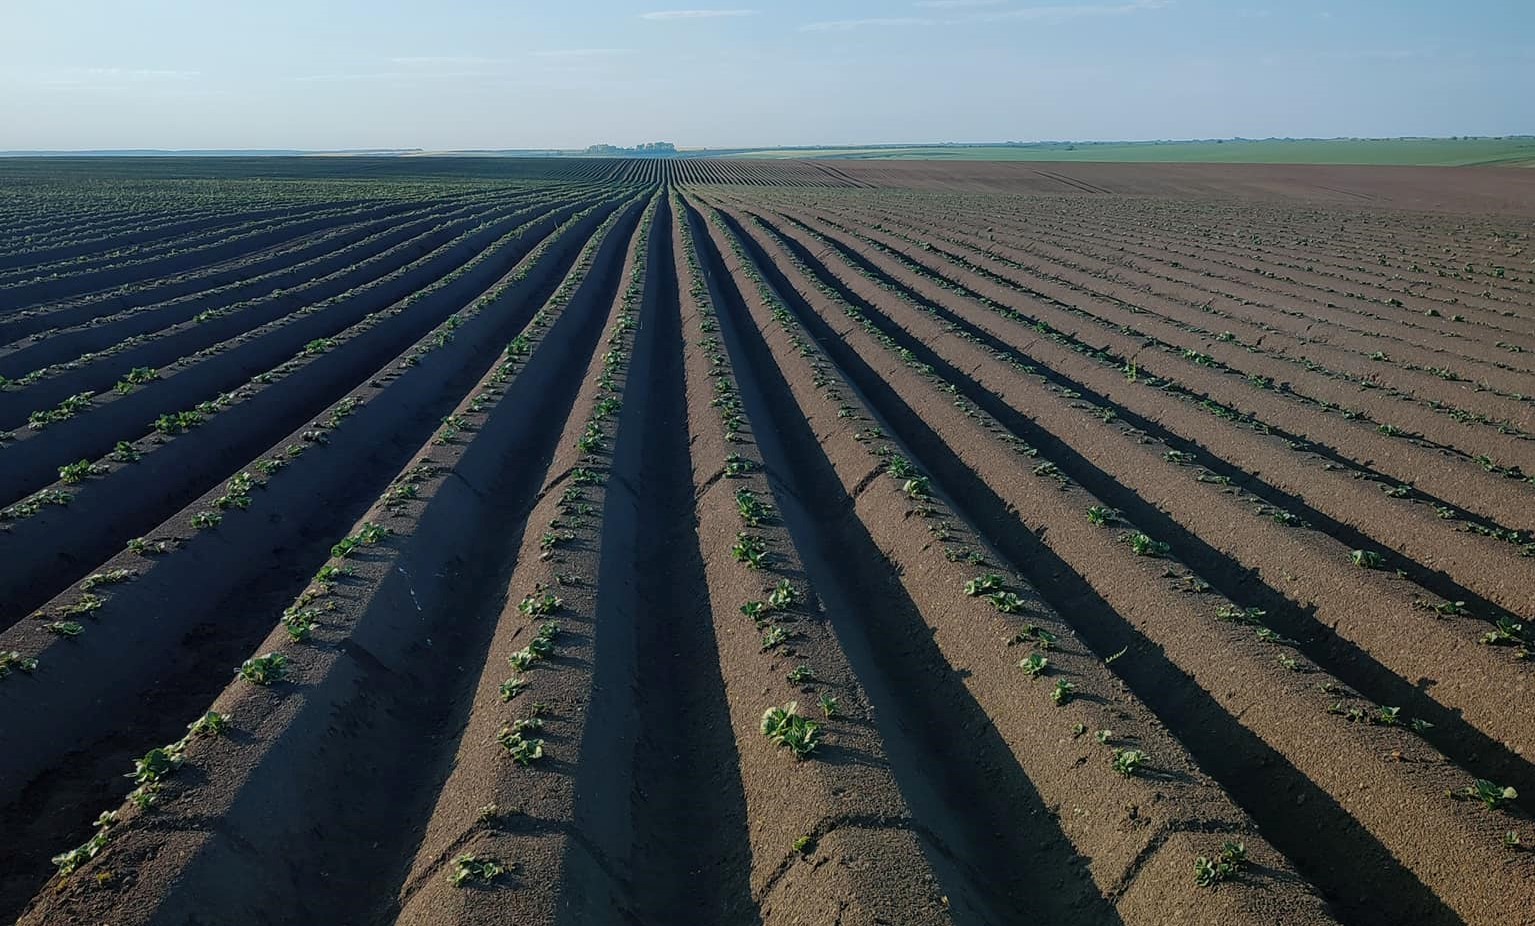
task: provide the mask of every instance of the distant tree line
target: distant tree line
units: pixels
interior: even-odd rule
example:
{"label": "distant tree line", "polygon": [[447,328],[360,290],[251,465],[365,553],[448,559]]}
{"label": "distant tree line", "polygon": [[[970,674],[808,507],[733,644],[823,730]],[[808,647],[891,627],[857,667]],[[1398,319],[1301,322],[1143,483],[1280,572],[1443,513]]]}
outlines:
{"label": "distant tree line", "polygon": [[639,144],[628,148],[606,144],[590,145],[584,153],[588,155],[605,156],[631,156],[662,157],[673,156],[677,154],[677,149],[673,143],[660,141]]}

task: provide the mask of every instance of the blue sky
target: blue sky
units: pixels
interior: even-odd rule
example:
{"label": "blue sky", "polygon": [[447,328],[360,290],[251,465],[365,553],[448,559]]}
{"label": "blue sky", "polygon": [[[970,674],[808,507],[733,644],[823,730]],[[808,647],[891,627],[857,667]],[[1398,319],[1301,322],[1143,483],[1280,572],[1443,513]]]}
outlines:
{"label": "blue sky", "polygon": [[1535,3],[1530,0],[739,0],[565,0],[559,3],[505,0],[7,0],[0,40],[0,149],[153,147],[157,148],[564,147],[660,140],[691,146],[1074,139],[1535,133]]}

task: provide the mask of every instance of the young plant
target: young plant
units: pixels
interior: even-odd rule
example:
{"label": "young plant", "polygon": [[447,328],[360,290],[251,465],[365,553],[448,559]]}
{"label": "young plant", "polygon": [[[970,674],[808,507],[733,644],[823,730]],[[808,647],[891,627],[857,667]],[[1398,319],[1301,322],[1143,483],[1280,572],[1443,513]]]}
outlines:
{"label": "young plant", "polygon": [[833,719],[839,715],[840,710],[839,699],[828,694],[822,694],[819,699],[818,705],[822,711],[824,717],[828,719]]}
{"label": "young plant", "polygon": [[797,702],[790,701],[782,707],[772,707],[764,712],[761,723],[761,731],[774,745],[789,748],[797,760],[806,758],[818,747],[820,725],[797,713]]}
{"label": "young plant", "polygon": [[13,650],[9,651],[0,651],[0,679],[9,676],[13,670],[18,670],[29,674],[36,670],[38,663],[37,659],[23,656],[20,652]]}
{"label": "young plant", "polygon": [[761,641],[761,651],[769,651],[785,643],[794,636],[794,632],[780,625],[773,625],[763,635]]}
{"label": "young plant", "polygon": [[536,722],[541,728],[541,721],[519,721],[514,725],[504,726],[496,740],[506,749],[515,763],[525,767],[544,756],[544,741],[539,738],[526,737],[524,724]]}
{"label": "young plant", "polygon": [[761,526],[771,515],[772,508],[761,500],[761,497],[749,489],[743,488],[736,491],[735,498],[739,514],[745,524],[751,527]]}
{"label": "young plant", "polygon": [[1489,809],[1497,809],[1505,803],[1518,799],[1518,793],[1514,787],[1502,787],[1487,779],[1476,779],[1472,785],[1447,792],[1448,796],[1458,800],[1474,799],[1480,801]]}
{"label": "young plant", "polygon": [[1200,887],[1213,887],[1218,883],[1233,878],[1249,864],[1244,843],[1227,841],[1219,855],[1213,861],[1202,855],[1195,859],[1196,882]]}
{"label": "young plant", "polygon": [[768,595],[767,604],[772,610],[779,611],[785,610],[802,600],[801,594],[788,579],[784,579],[779,581],[775,587]]}
{"label": "young plant", "polygon": [[1252,626],[1261,626],[1266,611],[1255,607],[1243,608],[1231,605],[1221,606],[1217,613],[1218,620]]}
{"label": "young plant", "polygon": [[1049,659],[1038,652],[1032,652],[1029,656],[1019,662],[1018,666],[1028,675],[1032,678],[1037,678],[1047,670],[1049,665]]}
{"label": "young plant", "polygon": [[307,642],[319,625],[318,617],[320,612],[315,608],[305,608],[293,606],[284,610],[281,622],[292,641],[298,643]]}
{"label": "young plant", "polygon": [[739,478],[752,471],[755,467],[754,462],[733,453],[726,457],[724,473],[727,478]]}
{"label": "young plant", "polygon": [[193,737],[206,737],[223,735],[230,727],[231,723],[228,716],[217,711],[209,710],[202,716],[188,725],[189,735]]}
{"label": "young plant", "polygon": [[1127,542],[1135,554],[1140,556],[1159,557],[1166,555],[1171,550],[1167,543],[1154,540],[1143,532],[1136,532],[1129,535]]}
{"label": "young plant", "polygon": [[795,684],[806,684],[815,681],[816,676],[812,668],[807,664],[802,664],[797,666],[788,673],[786,677],[789,682]]}
{"label": "young plant", "polygon": [[732,549],[732,554],[736,561],[744,563],[751,569],[762,569],[765,563],[767,552],[766,542],[760,537],[744,532],[740,532]]}
{"label": "young plant", "polygon": [[1114,748],[1111,763],[1115,771],[1126,777],[1131,777],[1138,773],[1150,758],[1142,750]]}
{"label": "young plant", "polygon": [[1507,616],[1499,618],[1496,622],[1495,629],[1484,634],[1480,639],[1481,644],[1500,646],[1515,646],[1524,644],[1524,625]]}
{"label": "young plant", "polygon": [[999,591],[986,595],[987,599],[998,612],[1008,614],[1020,613],[1024,608],[1024,600],[1014,592],[1006,591]]}
{"label": "young plant", "polygon": [[1384,565],[1385,559],[1384,555],[1375,551],[1357,549],[1350,552],[1350,560],[1355,566],[1370,569],[1379,569]]}
{"label": "young plant", "polygon": [[135,760],[135,770],[125,776],[132,779],[139,785],[155,783],[167,777],[181,765],[183,758],[181,749],[158,747],[150,750],[144,757]]}
{"label": "young plant", "polygon": [[1062,680],[1058,680],[1051,694],[1052,701],[1058,706],[1063,705],[1068,702],[1076,688],[1075,684]]}
{"label": "young plant", "polygon": [[448,874],[448,880],[453,887],[460,887],[472,883],[489,884],[507,872],[506,868],[499,860],[468,853],[457,856]]}
{"label": "young plant", "polygon": [[522,614],[530,616],[548,616],[558,611],[563,604],[562,599],[551,593],[545,592],[540,595],[536,593],[525,597],[519,605],[519,610]]}
{"label": "young plant", "polygon": [[257,685],[266,686],[281,680],[286,676],[287,660],[283,654],[269,653],[265,655],[251,658],[244,661],[237,671],[241,677]]}
{"label": "young plant", "polygon": [[1118,517],[1118,513],[1116,509],[1098,505],[1093,505],[1087,509],[1087,521],[1096,526],[1107,526],[1114,523]]}
{"label": "young plant", "polygon": [[987,573],[967,581],[964,587],[964,592],[967,596],[974,597],[1002,589],[1003,580],[1001,575],[994,573]]}

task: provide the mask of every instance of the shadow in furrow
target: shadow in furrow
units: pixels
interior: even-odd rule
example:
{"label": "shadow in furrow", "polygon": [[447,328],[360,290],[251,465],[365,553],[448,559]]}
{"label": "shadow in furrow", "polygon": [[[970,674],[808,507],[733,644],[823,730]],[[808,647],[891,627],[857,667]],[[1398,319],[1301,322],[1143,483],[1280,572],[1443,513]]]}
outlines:
{"label": "shadow in furrow", "polygon": [[[652,926],[694,922],[736,926],[760,924],[747,879],[752,866],[738,756],[727,709],[696,530],[686,418],[680,304],[673,266],[670,199],[662,194],[648,241],[645,288],[604,515],[592,704],[577,773],[577,827],[612,860],[622,859],[628,904],[622,912],[577,902],[562,908],[561,924],[631,923]],[[566,880],[603,877],[590,851],[568,851]]]}
{"label": "shadow in furrow", "polygon": [[[1096,497],[1123,512],[1131,522],[1170,543],[1177,558],[1235,604],[1267,611],[1266,624],[1297,643],[1296,649],[1363,696],[1379,704],[1396,706],[1435,725],[1421,735],[1455,763],[1506,782],[1527,795],[1535,795],[1535,765],[1471,723],[1316,618],[1314,607],[1301,608],[1238,560],[1217,550],[1193,532],[1082,457],[1065,442],[1041,428],[1001,398],[947,362],[882,311],[848,289],[799,243],[779,234],[779,239],[822,282],[876,325],[938,371],[1007,430],[1036,447]],[[1265,501],[1292,512],[1351,548],[1371,548],[1376,542],[1208,452],[1202,447],[1127,409],[1089,387],[1021,355],[1016,348],[884,276],[860,256],[839,244],[838,253],[921,305],[927,306],[993,351],[1010,353],[1032,364],[1052,382],[1081,394],[1086,401],[1113,409],[1122,420],[1175,449],[1198,453],[1201,465]],[[1449,600],[1468,600],[1480,614],[1499,613],[1499,608],[1445,578],[1445,584],[1417,583]],[[1428,570],[1404,559],[1410,579],[1419,580]],[[772,223],[763,218],[764,225],[777,233]]]}
{"label": "shadow in furrow", "polygon": [[[800,298],[783,274],[729,216],[725,217],[765,278],[845,375],[887,432],[895,436],[943,489],[956,509],[1061,615],[1067,615],[1085,643],[1101,654],[1131,646],[1136,658],[1117,661],[1115,671],[1260,827],[1264,835],[1337,906],[1343,921],[1358,926],[1389,926],[1405,922],[1451,926],[1459,921],[1436,895],[1396,862],[1390,851],[1330,796],[1274,749],[1223,709],[1213,696],[1142,636],[1077,573],[1033,534],[995,493],[815,311]],[[1015,410],[1003,409],[1018,432],[1093,492],[1111,481],[1053,436],[1027,422]],[[908,347],[964,391],[965,376],[908,337]],[[1355,871],[1375,872],[1369,898],[1362,898]],[[1125,511],[1134,520],[1150,505],[1141,502]]]}
{"label": "shadow in furrow", "polygon": [[1019,910],[1031,909],[1045,921],[1064,924],[1115,924],[1120,919],[1090,878],[1084,864],[954,668],[944,660],[912,600],[860,520],[744,304],[697,212],[689,212],[727,347],[781,513],[852,666],[870,699],[898,786],[916,821],[920,842],[949,900],[957,924],[987,924],[1013,921]]}

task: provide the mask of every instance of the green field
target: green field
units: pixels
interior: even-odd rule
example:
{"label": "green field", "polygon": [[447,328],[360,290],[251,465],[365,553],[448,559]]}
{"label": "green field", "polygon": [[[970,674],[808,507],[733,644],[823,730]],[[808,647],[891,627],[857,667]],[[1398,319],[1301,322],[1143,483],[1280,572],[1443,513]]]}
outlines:
{"label": "green field", "polygon": [[1024,145],[957,145],[824,148],[779,148],[729,152],[726,157],[769,158],[1041,161],[1274,163],[1446,166],[1535,166],[1535,136],[1494,138],[1434,139],[1300,139],[1087,143],[1054,142]]}

